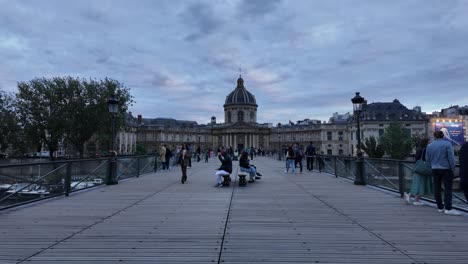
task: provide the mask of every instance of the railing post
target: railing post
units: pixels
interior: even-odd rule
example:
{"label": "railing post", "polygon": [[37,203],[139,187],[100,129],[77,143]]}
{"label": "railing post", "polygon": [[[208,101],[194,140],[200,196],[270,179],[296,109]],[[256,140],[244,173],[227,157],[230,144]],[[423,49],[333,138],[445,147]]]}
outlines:
{"label": "railing post", "polygon": [[106,183],[107,185],[111,185],[118,184],[118,182],[116,178],[117,170],[117,162],[116,157],[110,157],[108,161],[109,163],[107,176]]}
{"label": "railing post", "polygon": [[356,175],[354,183],[356,185],[366,185],[366,182],[364,176],[364,161],[361,152],[358,152],[355,162],[356,168]]}
{"label": "railing post", "polygon": [[137,166],[136,171],[137,169],[137,173],[136,177],[139,177],[140,175],[140,157],[137,157]]}
{"label": "railing post", "polygon": [[72,166],[71,162],[68,162],[66,168],[66,172],[64,184],[65,184],[65,196],[69,196],[69,194],[71,191],[71,182]]}
{"label": "railing post", "polygon": [[338,157],[335,157],[334,160],[334,171],[335,177],[338,177],[337,168],[337,161]]}
{"label": "railing post", "polygon": [[403,164],[399,161],[398,162],[398,172],[399,186],[399,190],[401,198],[403,198],[405,190],[405,185],[404,168]]}

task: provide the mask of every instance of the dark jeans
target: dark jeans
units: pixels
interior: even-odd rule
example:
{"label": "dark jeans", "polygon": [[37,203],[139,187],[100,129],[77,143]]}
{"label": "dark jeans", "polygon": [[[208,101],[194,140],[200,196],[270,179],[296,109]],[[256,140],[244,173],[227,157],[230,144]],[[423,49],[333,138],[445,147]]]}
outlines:
{"label": "dark jeans", "polygon": [[312,171],[313,169],[314,157],[307,157],[307,169],[308,171]]}
{"label": "dark jeans", "polygon": [[302,158],[298,159],[296,159],[295,162],[296,169],[298,166],[299,163],[300,172],[301,172],[303,171]]}
{"label": "dark jeans", "polygon": [[187,178],[187,166],[185,166],[181,165],[182,177],[183,180],[186,180]]}
{"label": "dark jeans", "polygon": [[[453,176],[453,172],[449,169],[433,169],[434,185],[434,195],[437,205],[438,209],[444,209],[444,204],[445,202],[445,210],[452,210],[452,196]],[[441,192],[443,191],[441,186],[443,182],[444,186],[444,203],[443,204]]]}

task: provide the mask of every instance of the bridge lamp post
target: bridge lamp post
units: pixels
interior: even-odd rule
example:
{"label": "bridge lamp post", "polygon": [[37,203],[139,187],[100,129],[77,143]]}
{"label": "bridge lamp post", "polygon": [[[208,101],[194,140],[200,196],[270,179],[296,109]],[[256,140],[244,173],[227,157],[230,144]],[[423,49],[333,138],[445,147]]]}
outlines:
{"label": "bridge lamp post", "polygon": [[281,127],[281,123],[278,123],[277,126],[278,132],[277,130],[278,136],[278,160],[281,161],[282,152],[281,147],[281,133],[280,131]]}
{"label": "bridge lamp post", "polygon": [[111,146],[109,152],[111,159],[110,157],[109,164],[109,170],[108,177],[106,183],[107,185],[117,184],[118,182],[116,178],[117,170],[117,162],[116,157],[114,137],[115,131],[115,117],[119,110],[118,106],[119,102],[115,97],[113,94],[110,99],[109,99],[107,103],[108,105],[108,110],[111,116]]}
{"label": "bridge lamp post", "polygon": [[361,141],[360,120],[360,116],[362,112],[363,106],[365,102],[365,98],[361,97],[359,92],[356,92],[356,93],[355,97],[351,99],[353,106],[354,115],[356,116],[357,124],[357,132],[356,139],[357,137],[356,168],[356,174],[354,184],[359,185],[364,185],[366,184],[363,173],[363,159],[362,155],[363,155],[361,148]]}

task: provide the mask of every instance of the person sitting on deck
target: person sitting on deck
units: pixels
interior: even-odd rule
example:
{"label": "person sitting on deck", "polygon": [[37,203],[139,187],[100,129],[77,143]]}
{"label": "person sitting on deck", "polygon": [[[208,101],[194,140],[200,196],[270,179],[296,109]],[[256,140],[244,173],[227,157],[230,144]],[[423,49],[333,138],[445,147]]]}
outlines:
{"label": "person sitting on deck", "polygon": [[253,183],[255,180],[256,179],[261,179],[261,174],[257,172],[256,168],[254,165],[250,165],[249,160],[248,153],[245,151],[243,151],[240,158],[239,162],[240,170],[241,172],[245,172],[249,173],[249,177],[250,177],[249,183]]}
{"label": "person sitting on deck", "polygon": [[227,176],[231,174],[232,172],[232,161],[230,157],[226,151],[222,150],[218,155],[218,157],[221,162],[221,166],[220,166],[215,174],[217,181],[217,185],[216,183],[215,187],[222,187],[223,185],[223,175]]}

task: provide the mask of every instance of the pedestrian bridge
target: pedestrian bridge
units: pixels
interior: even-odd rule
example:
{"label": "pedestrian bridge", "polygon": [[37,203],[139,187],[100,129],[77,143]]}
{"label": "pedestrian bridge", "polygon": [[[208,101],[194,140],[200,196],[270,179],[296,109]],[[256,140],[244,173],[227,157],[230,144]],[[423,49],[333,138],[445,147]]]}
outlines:
{"label": "pedestrian bridge", "polygon": [[[207,163],[194,163],[188,171],[188,182],[181,185],[179,167],[166,172],[151,173],[121,181],[117,185],[101,186],[38,202],[0,211],[0,263],[97,263],[101,264],[124,263],[292,263],[468,263],[468,216],[450,216],[439,213],[430,201],[424,206],[406,206],[399,194],[369,186],[354,185],[351,180],[324,173],[304,171],[304,174],[284,174],[284,162],[261,156],[252,161],[263,175],[263,179],[239,188],[234,181],[230,187],[215,188],[215,170],[219,165],[218,159],[212,159]],[[236,161],[233,172],[238,170]]]}

